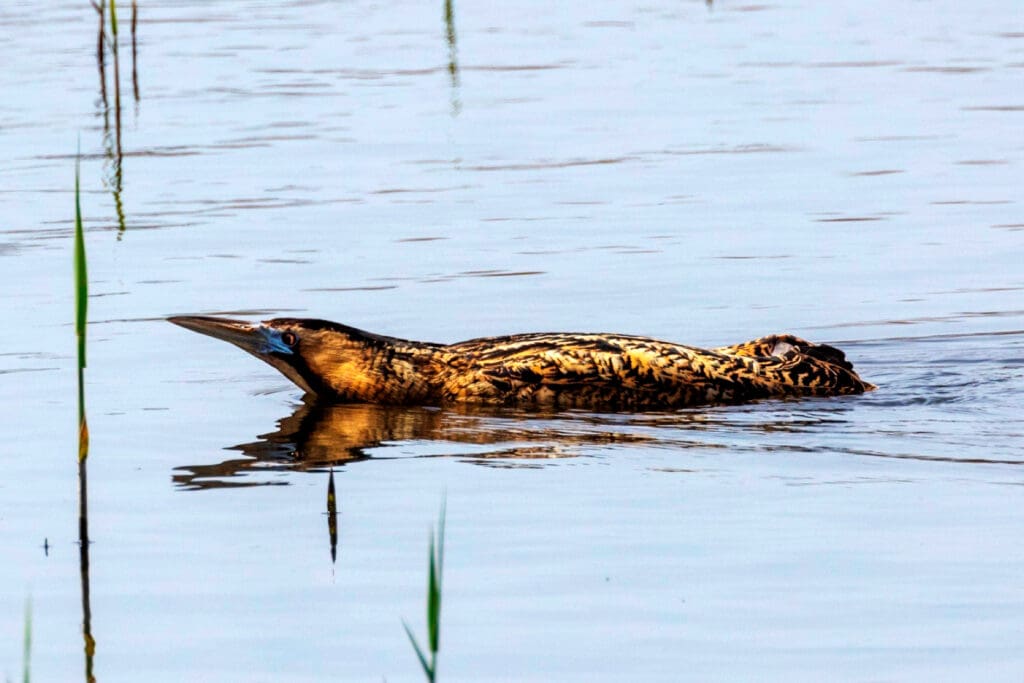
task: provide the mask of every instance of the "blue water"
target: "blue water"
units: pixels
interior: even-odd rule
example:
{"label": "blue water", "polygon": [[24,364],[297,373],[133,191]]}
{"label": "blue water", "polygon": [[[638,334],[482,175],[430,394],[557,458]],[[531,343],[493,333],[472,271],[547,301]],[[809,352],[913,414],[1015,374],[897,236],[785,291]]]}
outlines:
{"label": "blue water", "polygon": [[[71,680],[84,675],[71,244],[75,153],[79,140],[90,288],[86,398],[91,440],[88,474],[90,628],[97,681],[422,681],[402,620],[423,637],[428,533],[444,496],[448,511],[439,681],[770,680],[1021,680],[1024,476],[1024,216],[1021,209],[1024,29],[1017,3],[795,3],[519,4],[497,7],[453,3],[451,34],[440,3],[140,2],[138,30],[139,101],[132,96],[128,3],[120,3],[121,161],[118,181],[111,65],[104,107],[95,56],[97,17],[86,2],[0,8],[5,63],[0,78],[0,299],[7,323],[0,345],[0,403],[10,435],[0,453],[0,674],[20,678],[25,599],[32,596],[34,680]],[[171,314],[324,317],[389,335],[442,342],[523,331],[614,331],[715,346],[782,331],[839,345],[878,391],[862,396],[620,416],[310,406],[282,376],[235,349],[163,322]],[[325,496],[332,468],[340,514],[333,562]]]}

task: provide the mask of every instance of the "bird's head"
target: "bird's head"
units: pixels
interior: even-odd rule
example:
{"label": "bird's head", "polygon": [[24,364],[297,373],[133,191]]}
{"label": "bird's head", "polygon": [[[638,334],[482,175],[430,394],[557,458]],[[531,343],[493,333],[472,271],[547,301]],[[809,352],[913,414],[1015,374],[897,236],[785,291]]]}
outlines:
{"label": "bird's head", "polygon": [[273,366],[308,394],[351,400],[360,400],[359,386],[362,381],[359,370],[364,364],[364,359],[382,344],[387,343],[385,338],[332,322],[312,319],[281,318],[255,323],[222,318],[201,316],[175,316],[167,320],[187,329],[231,343]]}

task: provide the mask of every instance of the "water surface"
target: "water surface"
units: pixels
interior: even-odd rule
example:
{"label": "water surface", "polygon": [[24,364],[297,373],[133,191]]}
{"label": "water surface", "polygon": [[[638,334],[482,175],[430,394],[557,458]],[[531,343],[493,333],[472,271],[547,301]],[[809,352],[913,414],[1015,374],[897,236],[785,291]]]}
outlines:
{"label": "water surface", "polygon": [[[420,680],[401,620],[423,633],[427,532],[447,494],[448,518],[441,680],[1019,680],[1024,671],[1021,521],[1024,450],[1024,228],[1020,192],[1024,28],[1016,3],[610,3],[484,6],[411,3],[168,1],[139,3],[138,102],[132,95],[127,28],[122,28],[121,153],[118,166],[110,64],[104,106],[95,56],[97,18],[86,2],[0,8],[6,67],[0,74],[0,297],[8,324],[0,348],[0,401],[8,428],[0,490],[0,672],[19,675],[24,598],[32,595],[35,679],[72,680],[83,673],[71,248],[74,158],[79,138],[91,286],[88,371],[91,630],[96,680]],[[163,322],[171,314],[325,317],[388,335],[444,342],[521,331],[617,331],[712,347],[783,331],[840,345],[879,390],[864,396],[625,415],[312,406],[276,372],[233,349]],[[325,493],[333,469],[340,513],[333,562]]]}

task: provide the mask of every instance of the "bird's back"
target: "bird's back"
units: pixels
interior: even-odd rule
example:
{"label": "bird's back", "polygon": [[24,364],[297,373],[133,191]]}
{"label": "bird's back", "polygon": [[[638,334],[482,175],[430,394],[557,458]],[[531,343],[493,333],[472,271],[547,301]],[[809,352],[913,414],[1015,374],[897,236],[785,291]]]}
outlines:
{"label": "bird's back", "polygon": [[734,346],[708,350],[633,335],[541,333],[476,339],[441,347],[445,368],[441,373],[443,401],[597,409],[637,409],[670,408],[788,396],[821,396],[860,393],[875,387],[861,380],[840,350],[826,345],[817,345],[790,335],[773,335]]}

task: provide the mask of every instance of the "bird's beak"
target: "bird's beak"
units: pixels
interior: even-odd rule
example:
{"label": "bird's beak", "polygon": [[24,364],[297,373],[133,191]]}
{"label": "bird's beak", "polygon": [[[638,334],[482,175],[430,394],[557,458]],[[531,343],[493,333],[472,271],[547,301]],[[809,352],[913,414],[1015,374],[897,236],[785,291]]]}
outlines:
{"label": "bird's beak", "polygon": [[223,341],[227,341],[273,366],[303,390],[312,395],[316,393],[301,372],[292,365],[297,357],[292,349],[283,341],[281,332],[263,324],[255,324],[230,319],[202,316],[176,316],[168,318],[168,321],[185,328]]}
{"label": "bird's beak", "polygon": [[223,318],[200,316],[176,316],[168,318],[168,321],[185,328],[235,345],[250,353],[262,357],[266,352],[266,337],[261,332],[261,326],[242,321]]}

